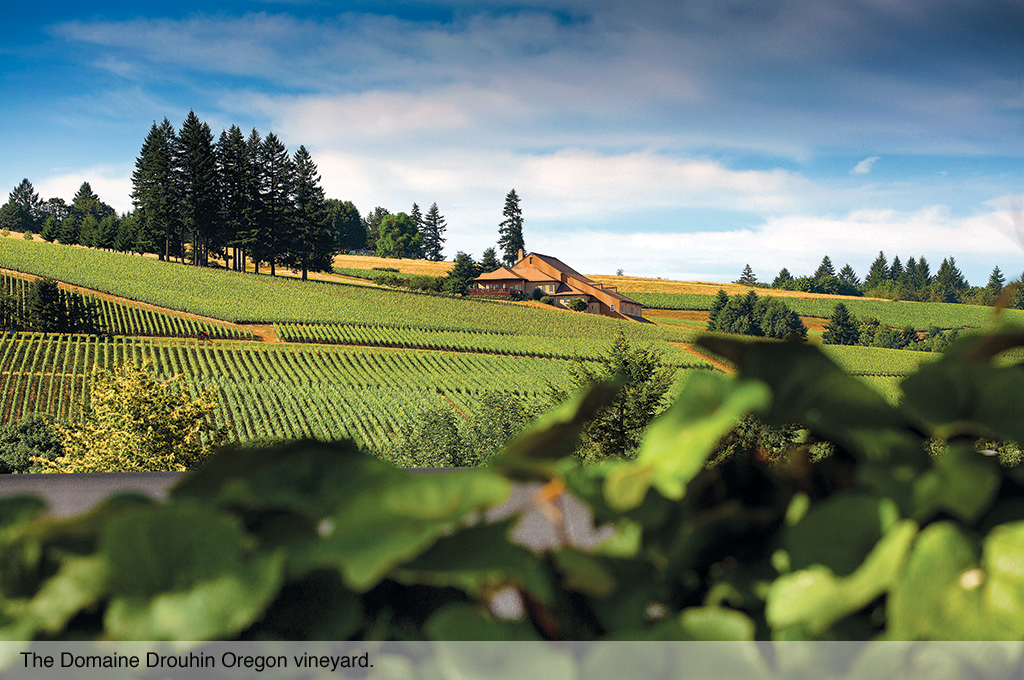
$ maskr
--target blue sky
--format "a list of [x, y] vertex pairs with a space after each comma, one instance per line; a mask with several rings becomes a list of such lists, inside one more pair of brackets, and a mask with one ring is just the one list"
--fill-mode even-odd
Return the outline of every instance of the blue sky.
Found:
[[636, 2], [565, 0], [514, 4], [499, 2], [149, 2], [66, 3], [43, 0], [6, 9], [0, 28], [0, 193], [28, 177], [43, 197], [71, 198], [83, 179], [120, 212], [130, 208], [130, 174], [151, 123], [167, 117], [178, 127], [191, 108], [218, 133], [232, 124], [277, 133], [292, 151], [304, 143], [318, 164], [328, 196], [353, 201], [363, 214], [379, 205], [396, 212], [437, 202], [448, 223], [447, 257], [461, 249], [477, 257], [496, 242], [504, 196], [513, 187], [521, 197], [527, 248], [559, 257], [581, 271], [720, 281], [734, 280], [748, 262], [761, 280], [771, 280], [784, 265], [795, 274], [810, 274], [826, 253], [838, 267], [849, 262], [862, 277], [876, 254], [927, 257], [934, 269], [951, 254], [974, 285], [984, 285], [994, 265], [1015, 279], [1024, 271], [1024, 59], [1024, 5], [1014, 0], [755, 0]]

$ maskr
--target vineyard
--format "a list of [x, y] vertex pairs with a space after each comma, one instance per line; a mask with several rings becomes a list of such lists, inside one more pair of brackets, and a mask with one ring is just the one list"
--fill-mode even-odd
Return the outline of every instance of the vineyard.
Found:
[[[195, 318], [148, 308], [139, 304], [123, 303], [104, 297], [64, 289], [64, 294], [78, 297], [88, 303], [94, 303], [98, 306], [100, 327], [110, 335], [165, 337], [196, 337], [202, 333], [212, 339], [253, 340], [252, 333], [240, 327], [222, 322]], [[0, 272], [0, 293], [15, 296], [23, 305], [29, 281], [28, 277]]]
[[609, 339], [621, 328], [631, 339], [681, 341], [691, 340], [691, 332], [554, 309], [502, 304], [362, 286], [264, 276], [188, 266], [109, 252], [0, 238], [0, 261], [6, 268], [52, 278], [99, 291], [163, 307], [237, 323], [349, 323], [365, 325], [396, 325], [396, 319], [411, 327], [440, 330], [509, 331], [532, 336]]
[[351, 438], [369, 448], [380, 448], [427, 406], [448, 404], [467, 413], [478, 396], [487, 391], [503, 391], [533, 402], [547, 400], [547, 384], [564, 384], [568, 375], [568, 361], [518, 356], [319, 345], [270, 345], [259, 343], [207, 343], [175, 339], [101, 338], [86, 336], [25, 333], [0, 341], [0, 383], [4, 397], [0, 409], [0, 422], [10, 422], [29, 412], [45, 412], [61, 418], [75, 418], [88, 388], [87, 377], [94, 366], [110, 369], [128, 360], [139, 364], [151, 358], [155, 373], [165, 379], [181, 373], [192, 395], [214, 387], [220, 398], [214, 424], [226, 426], [232, 439], [243, 441], [262, 438]]
[[[495, 332], [436, 330], [390, 326], [369, 326], [350, 324], [273, 324], [277, 335], [286, 342], [332, 344], [421, 349], [520, 356], [554, 359], [577, 359], [596, 360], [607, 352], [611, 345], [610, 340], [547, 337]], [[711, 368], [711, 363], [697, 359], [693, 354], [666, 343], [658, 343], [653, 346], [661, 352], [665, 363], [684, 368]]]

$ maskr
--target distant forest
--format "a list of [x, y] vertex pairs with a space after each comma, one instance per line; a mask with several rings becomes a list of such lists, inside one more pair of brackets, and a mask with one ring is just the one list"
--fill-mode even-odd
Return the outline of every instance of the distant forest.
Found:
[[[883, 251], [879, 253], [862, 282], [851, 266], [847, 263], [837, 273], [830, 258], [826, 255], [813, 275], [795, 277], [784, 267], [770, 284], [759, 282], [748, 263], [744, 268], [739, 279], [734, 282], [751, 286], [817, 293], [886, 298], [896, 300], [993, 305], [1007, 288], [1007, 278], [998, 266], [994, 267], [985, 286], [971, 286], [957, 265], [954, 257], [945, 257], [934, 275], [925, 257], [910, 257], [904, 265], [897, 254], [890, 263]], [[1024, 297], [1019, 290], [1009, 301], [1009, 306], [1024, 307]]]
[[445, 221], [435, 202], [424, 215], [414, 202], [411, 212], [393, 214], [379, 206], [363, 218], [352, 201], [325, 198], [316, 164], [303, 145], [292, 155], [273, 132], [264, 137], [255, 129], [246, 137], [237, 125], [223, 131], [215, 142], [210, 126], [191, 112], [177, 132], [166, 117], [160, 125], [154, 123], [144, 141], [133, 172], [133, 211], [120, 215], [95, 194], [88, 182], [83, 183], [69, 206], [62, 198], [41, 199], [27, 178], [20, 182], [0, 210], [0, 229], [39, 234], [46, 240], [119, 251], [157, 254], [161, 260], [177, 260], [204, 267], [221, 260], [224, 267], [243, 272], [250, 261], [257, 272], [266, 265], [273, 275], [279, 266], [303, 271], [329, 271], [334, 254], [371, 248], [383, 256], [443, 260]]

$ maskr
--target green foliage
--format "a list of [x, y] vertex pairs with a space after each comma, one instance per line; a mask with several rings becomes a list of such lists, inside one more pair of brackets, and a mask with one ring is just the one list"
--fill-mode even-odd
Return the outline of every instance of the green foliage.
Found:
[[739, 279], [734, 282], [743, 285], [754, 286], [757, 282], [757, 278], [749, 264], [746, 263]]
[[202, 434], [213, 430], [208, 420], [216, 405], [213, 392], [207, 391], [194, 400], [181, 388], [179, 380], [158, 381], [144, 368], [126, 362], [112, 372], [94, 370], [91, 379], [89, 400], [81, 420], [57, 427], [63, 438], [64, 455], [54, 460], [35, 459], [46, 466], [48, 472], [132, 472], [188, 470], [196, 467], [223, 438], [224, 432], [216, 432], [211, 443], [204, 443]]
[[399, 213], [395, 215], [385, 215], [378, 226], [379, 235], [376, 242], [376, 250], [378, 255], [382, 257], [407, 258], [416, 258], [421, 255], [422, 243], [422, 236], [415, 221], [405, 213]]
[[54, 426], [53, 418], [45, 414], [33, 413], [24, 416], [18, 420], [0, 428], [0, 474], [34, 472], [44, 471], [44, 465], [32, 459], [40, 458], [51, 461], [63, 455], [64, 451], [60, 434]]
[[519, 250], [525, 250], [523, 231], [523, 222], [522, 211], [519, 203], [520, 199], [513, 188], [506, 196], [503, 211], [504, 220], [499, 225], [499, 233], [498, 246], [502, 253], [502, 259], [504, 263], [510, 266], [517, 262]]
[[27, 329], [45, 333], [100, 333], [99, 305], [95, 301], [61, 290], [53, 279], [37, 279], [28, 284], [24, 297], [23, 322]]
[[773, 297], [758, 298], [755, 292], [751, 291], [745, 295], [729, 297], [720, 289], [712, 306], [707, 327], [709, 331], [780, 339], [791, 338], [807, 339], [807, 328], [799, 318], [781, 299]]
[[436, 405], [421, 411], [381, 456], [400, 467], [446, 468], [479, 466], [484, 464], [520, 433], [539, 412], [540, 400], [530, 400], [505, 392], [488, 391], [478, 399], [468, 413], [455, 410], [451, 405]]
[[[615, 385], [599, 384], [544, 416], [483, 468], [446, 474], [407, 474], [348, 445], [305, 442], [281, 447], [223, 451], [177, 485], [163, 504], [132, 497], [112, 499], [83, 517], [60, 521], [37, 519], [43, 505], [23, 497], [0, 502], [0, 601], [4, 639], [409, 639], [928, 640], [1020, 640], [1024, 634], [1024, 587], [1019, 566], [1024, 547], [1024, 476], [960, 443], [965, 436], [986, 435], [1000, 442], [1024, 438], [1024, 372], [989, 361], [1000, 352], [1024, 345], [1024, 332], [1010, 331], [960, 341], [903, 382], [905, 400], [895, 407], [805, 343], [750, 342], [716, 337], [702, 339], [702, 346], [737, 363], [737, 378], [702, 372], [644, 435], [635, 458], [582, 467], [570, 458], [586, 422], [615, 398]], [[494, 523], [479, 520], [508, 497], [511, 479], [533, 479], [543, 484], [527, 506], [546, 508], [561, 532], [567, 528], [553, 511], [566, 490], [591, 509], [596, 527], [612, 522], [617, 535], [591, 550], [559, 545], [529, 552], [508, 538], [516, 518]], [[752, 412], [767, 427], [798, 426], [836, 451], [815, 464], [799, 440], [781, 465], [740, 453], [711, 468], [705, 464], [723, 438]], [[780, 644], [770, 665], [753, 646], [749, 658], [732, 647], [714, 660], [715, 670], [751, 665], [736, 677], [761, 677], [769, 665], [818, 678], [822, 659], [797, 660]], [[1023, 651], [1017, 646], [985, 646], [985, 661], [973, 662], [951, 654], [937, 658], [953, 676], [980, 674], [979, 664], [995, 664], [992, 677], [1008, 677], [1021, 667]], [[842, 665], [878, 677], [872, 663], [910, 668], [918, 645], [853, 649]], [[517, 617], [502, 620], [490, 612], [491, 597], [504, 589], [525, 604]], [[591, 678], [598, 668], [637, 673], [639, 660], [583, 659]], [[932, 440], [949, 442], [937, 458], [927, 452]]]
[[617, 378], [623, 380], [623, 385], [612, 403], [600, 410], [597, 415], [583, 430], [578, 455], [584, 461], [597, 461], [635, 456], [643, 432], [652, 419], [666, 407], [666, 395], [674, 377], [674, 368], [662, 364], [662, 357], [650, 348], [632, 346], [623, 334], [619, 334], [601, 361], [592, 363], [576, 362], [571, 369], [571, 389], [552, 384], [552, 395], [555, 401], [564, 401], [570, 393], [596, 383], [606, 382]]
[[856, 317], [850, 314], [846, 306], [842, 303], [837, 303], [830, 319], [822, 336], [823, 344], [846, 345], [859, 344], [859, 329]]
[[573, 311], [581, 312], [585, 312], [587, 309], [587, 302], [581, 298], [574, 298], [569, 300], [565, 303], [565, 307]]

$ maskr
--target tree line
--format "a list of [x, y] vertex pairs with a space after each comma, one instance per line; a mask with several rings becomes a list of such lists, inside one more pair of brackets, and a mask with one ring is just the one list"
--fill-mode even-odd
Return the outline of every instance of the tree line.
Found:
[[143, 142], [132, 176], [133, 211], [120, 215], [97, 196], [88, 182], [83, 183], [69, 206], [62, 198], [41, 199], [28, 179], [21, 181], [0, 209], [0, 229], [40, 235], [46, 240], [118, 251], [156, 254], [162, 260], [176, 260], [206, 267], [221, 259], [224, 267], [244, 272], [249, 263], [257, 273], [265, 265], [273, 275], [280, 266], [303, 271], [329, 271], [335, 254], [371, 249], [386, 257], [414, 257], [442, 261], [447, 224], [435, 201], [424, 215], [414, 202], [411, 212], [393, 214], [380, 206], [364, 218], [353, 203], [325, 197], [316, 165], [304, 145], [291, 154], [274, 132], [263, 136], [255, 128], [246, 136], [236, 124], [223, 131], [215, 142], [211, 127], [191, 112], [178, 131], [166, 118], [158, 126], [155, 122]]
[[[770, 284], [771, 288], [817, 293], [886, 298], [897, 300], [958, 303], [992, 305], [1007, 288], [1007, 278], [998, 266], [994, 267], [985, 286], [971, 286], [957, 265], [954, 257], [945, 257], [934, 275], [925, 256], [918, 258], [910, 257], [904, 264], [898, 255], [889, 261], [881, 250], [870, 267], [867, 275], [862, 282], [848, 262], [837, 273], [830, 258], [826, 255], [813, 275], [794, 277], [785, 266]], [[736, 283], [761, 287], [770, 287], [759, 282], [751, 267], [747, 263]], [[1017, 294], [1010, 302], [1010, 306], [1024, 308], [1024, 296]]]

